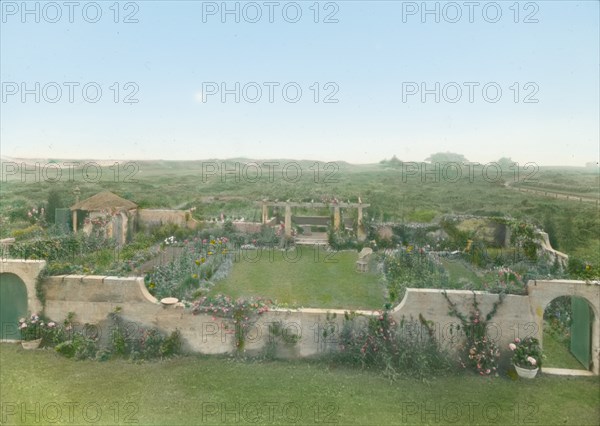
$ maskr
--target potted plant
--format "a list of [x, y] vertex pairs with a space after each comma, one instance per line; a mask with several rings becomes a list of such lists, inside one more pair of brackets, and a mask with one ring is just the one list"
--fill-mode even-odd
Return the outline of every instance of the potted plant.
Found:
[[543, 355], [538, 339], [531, 337], [529, 337], [522, 340], [518, 338], [515, 338], [513, 343], [509, 343], [509, 349], [513, 351], [512, 362], [518, 375], [523, 378], [534, 378], [541, 367]]
[[21, 334], [22, 342], [22, 347], [25, 349], [37, 349], [41, 343], [42, 339], [42, 330], [45, 326], [45, 323], [40, 318], [37, 314], [33, 314], [28, 318], [21, 318], [19, 321], [19, 329]]

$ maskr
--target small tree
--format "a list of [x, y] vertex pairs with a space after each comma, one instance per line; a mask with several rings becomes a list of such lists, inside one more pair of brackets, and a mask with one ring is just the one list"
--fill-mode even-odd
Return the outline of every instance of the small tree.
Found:
[[63, 207], [63, 203], [59, 192], [53, 189], [50, 192], [48, 197], [46, 213], [46, 222], [49, 224], [55, 224], [55, 219], [56, 209]]

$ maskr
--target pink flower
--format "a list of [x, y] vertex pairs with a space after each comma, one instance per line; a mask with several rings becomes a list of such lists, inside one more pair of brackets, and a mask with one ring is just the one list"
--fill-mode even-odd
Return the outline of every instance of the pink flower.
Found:
[[52, 328], [56, 326], [56, 323], [54, 322], [49, 322], [48, 325], [48, 327]]
[[521, 340], [519, 338], [515, 338], [514, 341], [516, 343], [520, 343]]
[[510, 343], [509, 345], [509, 349], [512, 351], [514, 351], [516, 349], [516, 345], [514, 343]]
[[21, 329], [23, 329], [27, 328], [27, 324], [24, 322], [22, 323], [21, 324], [19, 328]]
[[527, 361], [534, 366], [538, 365], [537, 364], [537, 363], [536, 359], [530, 356], [528, 358], [527, 356]]

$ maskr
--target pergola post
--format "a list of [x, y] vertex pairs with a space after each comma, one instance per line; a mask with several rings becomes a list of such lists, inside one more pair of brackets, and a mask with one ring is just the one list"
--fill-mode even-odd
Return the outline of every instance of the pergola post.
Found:
[[363, 216], [362, 205], [359, 205], [357, 209], [358, 209], [357, 230], [357, 237], [358, 241], [364, 241], [366, 238], [366, 234], [364, 230], [363, 223]]
[[77, 231], [77, 210], [73, 210], [72, 213], [72, 222], [73, 232], [76, 233]]
[[285, 236], [290, 238], [292, 234], [291, 229], [291, 207], [289, 203], [290, 202], [288, 202], [285, 207]]
[[340, 226], [341, 219], [340, 216], [340, 208], [337, 204], [334, 208], [334, 230], [337, 231], [339, 230]]
[[266, 224], [268, 221], [268, 207], [266, 203], [266, 202], [263, 201], [262, 206], [262, 224]]

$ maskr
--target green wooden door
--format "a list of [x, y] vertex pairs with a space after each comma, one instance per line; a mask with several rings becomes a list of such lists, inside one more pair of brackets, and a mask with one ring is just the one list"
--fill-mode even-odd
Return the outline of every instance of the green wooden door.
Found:
[[571, 297], [572, 316], [571, 331], [571, 340], [570, 351], [579, 362], [588, 370], [590, 366], [591, 356], [591, 339], [592, 313], [590, 307], [585, 299], [577, 297]]
[[0, 276], [0, 339], [16, 340], [20, 339], [20, 334], [18, 328], [18, 323], [19, 319], [27, 315], [27, 290], [25, 284], [18, 276], [8, 273], [2, 273]]

